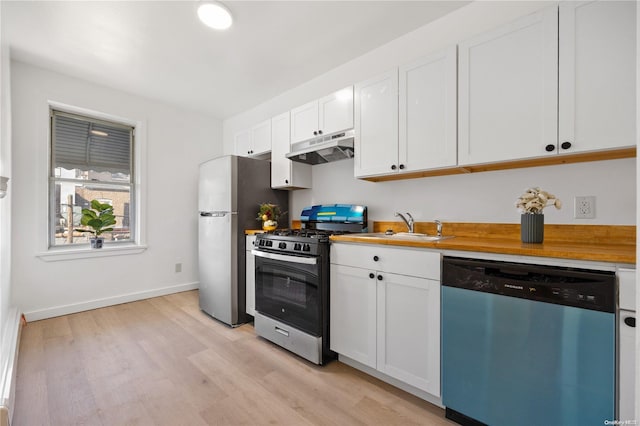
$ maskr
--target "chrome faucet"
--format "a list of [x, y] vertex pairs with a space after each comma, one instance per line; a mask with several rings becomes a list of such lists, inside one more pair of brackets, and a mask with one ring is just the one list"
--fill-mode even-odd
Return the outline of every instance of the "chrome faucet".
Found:
[[434, 222], [436, 225], [437, 236], [440, 237], [442, 236], [442, 224], [440, 220], [434, 220]]
[[408, 218], [408, 219], [402, 214], [398, 212], [395, 212], [395, 216], [400, 218], [404, 221], [408, 228], [408, 232], [410, 233], [414, 233], [414, 220], [410, 213], [405, 213]]

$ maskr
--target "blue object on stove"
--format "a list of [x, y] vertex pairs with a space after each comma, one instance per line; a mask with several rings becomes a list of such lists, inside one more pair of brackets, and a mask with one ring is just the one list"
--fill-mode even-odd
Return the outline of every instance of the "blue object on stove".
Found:
[[[344, 204], [324, 204], [305, 207], [302, 211], [300, 219], [302, 223], [303, 228], [320, 229], [331, 229], [348, 231], [353, 232], [367, 232], [367, 206]], [[338, 227], [330, 225], [347, 224], [348, 228]]]

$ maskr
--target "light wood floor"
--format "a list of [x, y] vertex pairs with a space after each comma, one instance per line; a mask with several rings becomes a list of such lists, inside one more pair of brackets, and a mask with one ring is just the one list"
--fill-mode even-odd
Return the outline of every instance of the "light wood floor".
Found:
[[14, 426], [49, 425], [267, 425], [446, 425], [443, 410], [336, 361], [322, 367], [315, 366], [255, 335], [252, 324], [232, 329], [208, 317], [198, 309], [197, 290], [30, 323], [23, 328], [20, 347]]

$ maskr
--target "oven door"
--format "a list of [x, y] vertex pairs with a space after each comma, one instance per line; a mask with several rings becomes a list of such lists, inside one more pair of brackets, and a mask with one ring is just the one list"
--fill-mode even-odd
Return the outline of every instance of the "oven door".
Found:
[[301, 256], [280, 254], [257, 250], [251, 251], [255, 256], [255, 309], [262, 314], [281, 321], [314, 336], [322, 336], [321, 293], [319, 288], [321, 279], [320, 274], [321, 267], [319, 258], [311, 256], [307, 257]]

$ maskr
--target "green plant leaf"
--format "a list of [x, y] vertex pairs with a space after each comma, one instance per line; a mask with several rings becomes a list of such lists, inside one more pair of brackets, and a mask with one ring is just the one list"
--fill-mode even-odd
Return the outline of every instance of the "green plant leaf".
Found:
[[96, 218], [98, 215], [93, 210], [87, 209], [82, 209], [82, 214], [85, 215], [89, 216], [93, 218]]
[[95, 218], [93, 218], [87, 222], [87, 225], [97, 230], [98, 230], [103, 227], [103, 223], [102, 220]]
[[90, 233], [94, 233], [95, 235], [95, 231], [94, 230], [86, 229], [82, 229], [76, 228], [75, 231], [79, 232], [88, 233], [86, 232]]

